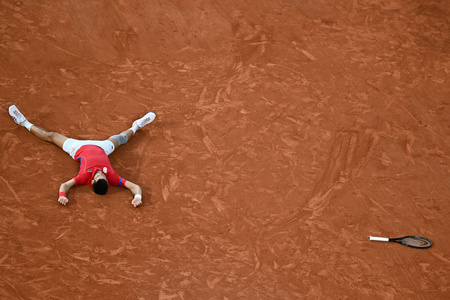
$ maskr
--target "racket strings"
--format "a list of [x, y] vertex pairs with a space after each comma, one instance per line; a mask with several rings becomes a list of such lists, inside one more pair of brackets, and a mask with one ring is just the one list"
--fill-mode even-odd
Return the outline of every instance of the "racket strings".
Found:
[[402, 239], [402, 243], [406, 245], [412, 246], [414, 247], [423, 248], [427, 247], [431, 245], [431, 242], [428, 240], [424, 238], [418, 237], [407, 237]]

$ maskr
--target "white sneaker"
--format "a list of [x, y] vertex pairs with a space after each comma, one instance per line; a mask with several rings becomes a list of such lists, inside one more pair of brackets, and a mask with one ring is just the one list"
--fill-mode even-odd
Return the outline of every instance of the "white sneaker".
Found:
[[154, 121], [156, 117], [156, 114], [152, 111], [153, 112], [149, 112], [141, 118], [133, 122], [133, 126], [135, 126], [135, 125], [140, 129]]
[[24, 116], [18, 109], [15, 105], [10, 105], [8, 110], [10, 115], [14, 120], [17, 124], [22, 126], [22, 122], [23, 123], [27, 120]]

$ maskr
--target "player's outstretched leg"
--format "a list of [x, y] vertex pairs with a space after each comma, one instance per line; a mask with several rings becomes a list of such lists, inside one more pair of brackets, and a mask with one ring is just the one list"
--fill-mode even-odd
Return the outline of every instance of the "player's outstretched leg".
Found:
[[50, 142], [56, 145], [62, 149], [64, 142], [69, 138], [59, 133], [53, 132], [49, 132], [29, 122], [25, 117], [18, 109], [15, 105], [10, 105], [8, 110], [10, 115], [17, 124], [26, 128], [34, 135], [43, 141]]
[[121, 145], [126, 144], [136, 132], [138, 130], [144, 127], [149, 124], [155, 120], [156, 116], [155, 112], [149, 112], [141, 118], [133, 122], [132, 127], [128, 129], [117, 135], [111, 136], [108, 140], [112, 142], [116, 148]]

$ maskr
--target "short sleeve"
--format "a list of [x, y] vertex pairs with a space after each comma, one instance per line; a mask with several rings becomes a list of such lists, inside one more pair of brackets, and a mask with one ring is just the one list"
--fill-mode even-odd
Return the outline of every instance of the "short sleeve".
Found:
[[110, 185], [115, 186], [124, 187], [125, 185], [126, 180], [118, 175], [117, 173], [113, 172], [111, 173], [109, 173], [108, 180], [110, 184]]
[[84, 173], [84, 174], [80, 172], [77, 176], [73, 178], [75, 181], [75, 185], [84, 185], [89, 184], [89, 174]]

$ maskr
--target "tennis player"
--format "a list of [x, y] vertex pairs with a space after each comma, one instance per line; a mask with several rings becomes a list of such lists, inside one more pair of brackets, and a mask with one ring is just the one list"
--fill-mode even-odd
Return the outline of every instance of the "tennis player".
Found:
[[17, 124], [26, 128], [35, 136], [44, 141], [52, 143], [62, 149], [74, 159], [80, 162], [80, 169], [77, 176], [61, 184], [59, 191], [59, 195], [58, 202], [65, 206], [69, 202], [67, 194], [71, 188], [77, 185], [88, 185], [93, 186], [94, 193], [102, 195], [106, 194], [109, 185], [124, 187], [128, 189], [134, 197], [131, 203], [135, 208], [142, 204], [142, 190], [140, 186], [124, 179], [115, 172], [108, 157], [115, 149], [124, 144], [140, 129], [149, 124], [155, 119], [156, 115], [154, 112], [149, 112], [141, 118], [133, 122], [132, 127], [119, 134], [112, 136], [106, 140], [76, 140], [55, 132], [49, 132], [29, 122], [15, 105], [9, 105], [9, 114]]

